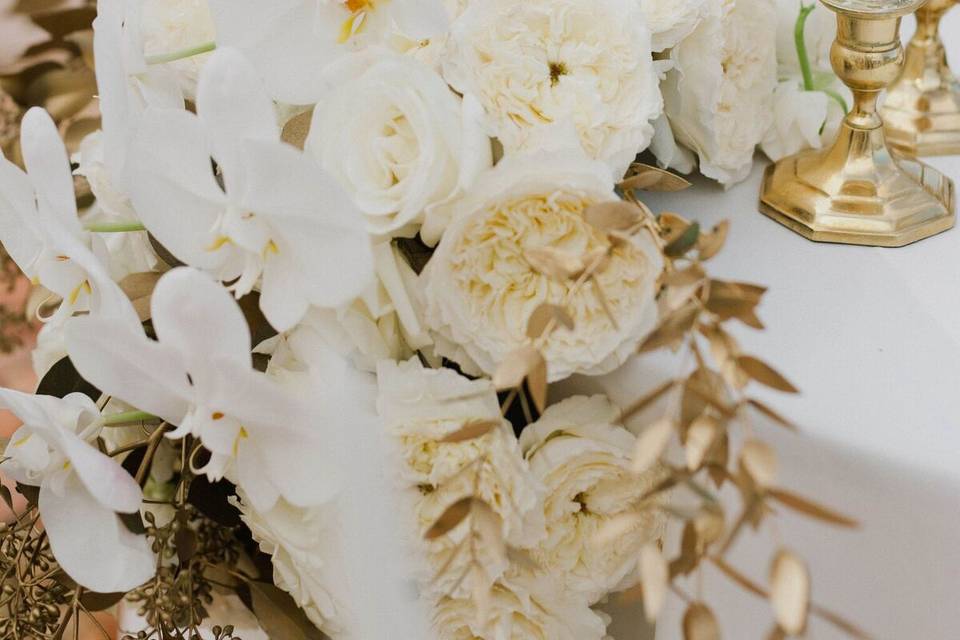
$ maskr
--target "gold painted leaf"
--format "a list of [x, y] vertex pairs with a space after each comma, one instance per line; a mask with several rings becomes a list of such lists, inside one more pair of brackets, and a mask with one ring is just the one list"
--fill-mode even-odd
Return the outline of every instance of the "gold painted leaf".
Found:
[[150, 302], [153, 291], [162, 274], [153, 272], [143, 272], [128, 275], [121, 281], [119, 286], [131, 301], [141, 322], [149, 320], [151, 316]]
[[708, 606], [703, 603], [697, 602], [691, 604], [684, 615], [682, 624], [684, 635], [684, 640], [720, 640], [720, 630], [719, 625], [713, 613]]
[[493, 377], [493, 382], [498, 391], [519, 388], [531, 372], [545, 363], [542, 355], [535, 347], [528, 345], [509, 353], [504, 361], [497, 369]]
[[552, 323], [554, 327], [563, 327], [569, 330], [573, 330], [575, 326], [574, 320], [569, 313], [564, 307], [554, 304], [544, 303], [537, 307], [531, 315], [528, 321], [527, 330], [527, 336], [532, 339], [537, 339], [544, 335], [548, 327]]
[[440, 442], [445, 444], [458, 443], [478, 439], [485, 436], [499, 427], [501, 423], [499, 421], [478, 419], [466, 422], [461, 428], [445, 436]]
[[827, 523], [843, 527], [852, 528], [859, 528], [859, 523], [855, 520], [801, 496], [782, 489], [769, 489], [768, 495], [787, 508]]
[[546, 360], [541, 355], [527, 375], [527, 389], [537, 409], [541, 414], [546, 410], [548, 395], [548, 372]]
[[706, 546], [714, 543], [720, 540], [723, 536], [725, 532], [725, 522], [723, 510], [719, 508], [706, 508], [695, 516], [693, 524], [698, 539]]
[[587, 223], [601, 231], [605, 232], [618, 231], [623, 232], [631, 230], [644, 219], [644, 210], [635, 204], [623, 201], [611, 201], [598, 203], [588, 207], [583, 214]]
[[709, 260], [716, 256], [725, 246], [729, 231], [730, 225], [729, 220], [725, 220], [716, 225], [709, 233], [702, 233], [698, 242], [699, 258], [703, 261]]
[[270, 638], [295, 638], [305, 640], [322, 640], [326, 637], [316, 626], [312, 624], [290, 595], [270, 583], [255, 581], [251, 581], [245, 584], [248, 594], [245, 599], [255, 615], [259, 624]]
[[636, 441], [632, 466], [632, 471], [638, 475], [647, 471], [660, 459], [667, 447], [675, 430], [675, 425], [670, 419], [665, 417], [656, 422], [640, 434]]
[[737, 358], [737, 366], [753, 380], [768, 387], [787, 393], [798, 393], [798, 389], [783, 376], [769, 365], [762, 361], [752, 356], [741, 356]]
[[648, 543], [641, 549], [639, 563], [642, 586], [642, 591], [645, 615], [649, 622], [655, 622], [665, 603], [668, 588], [669, 570], [667, 563], [656, 544]]
[[721, 430], [721, 425], [714, 417], [704, 414], [697, 418], [690, 426], [686, 433], [685, 452], [686, 462], [688, 470], [695, 471], [700, 468], [716, 442]]
[[767, 289], [762, 287], [745, 283], [711, 280], [709, 286], [708, 296], [705, 304], [708, 310], [716, 315], [722, 322], [735, 317], [749, 326], [755, 326], [760, 322], [756, 318], [755, 311]]
[[669, 314], [659, 325], [644, 341], [639, 348], [640, 354], [676, 344], [688, 333], [692, 330], [700, 314], [700, 308], [693, 303]]
[[743, 469], [754, 482], [761, 488], [767, 488], [772, 487], [776, 480], [778, 468], [777, 458], [773, 449], [767, 444], [755, 439], [751, 439], [744, 444], [740, 453], [740, 462]]
[[697, 243], [700, 233], [700, 228], [699, 223], [695, 222], [688, 227], [674, 240], [668, 243], [664, 249], [664, 253], [669, 257], [674, 258], [680, 258], [689, 252]]
[[310, 131], [314, 111], [311, 107], [309, 110], [299, 114], [290, 119], [283, 127], [281, 135], [282, 141], [295, 147], [300, 150], [304, 149], [305, 143]]
[[653, 166], [635, 162], [631, 167], [627, 178], [618, 185], [622, 191], [629, 191], [634, 190], [664, 192], [674, 192], [684, 190], [692, 186], [689, 181], [671, 172]]
[[666, 307], [672, 311], [686, 304], [692, 297], [698, 293], [705, 281], [706, 275], [702, 267], [698, 264], [694, 264], [686, 269], [672, 272], [663, 279], [667, 288], [666, 293]]
[[525, 250], [524, 257], [534, 270], [550, 278], [557, 280], [568, 280], [576, 277], [583, 272], [586, 266], [583, 259], [579, 256], [551, 247], [536, 247]]
[[780, 550], [773, 559], [770, 571], [770, 599], [778, 625], [789, 635], [800, 635], [806, 627], [810, 603], [810, 576], [805, 563], [789, 550]]
[[799, 431], [798, 427], [768, 406], [755, 399], [748, 399], [746, 403], [775, 423], [788, 429], [795, 432]]
[[423, 537], [427, 540], [433, 540], [445, 535], [455, 528], [469, 516], [473, 508], [475, 502], [473, 497], [466, 497], [461, 499], [449, 506], [427, 531]]

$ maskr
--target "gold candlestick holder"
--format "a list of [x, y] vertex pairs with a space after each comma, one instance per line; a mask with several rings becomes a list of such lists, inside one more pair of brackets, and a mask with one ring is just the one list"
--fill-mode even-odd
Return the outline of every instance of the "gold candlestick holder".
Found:
[[910, 155], [919, 156], [960, 154], [960, 84], [949, 68], [943, 42], [939, 34], [939, 26], [942, 18], [957, 0], [930, 0], [916, 11], [917, 30], [906, 51], [906, 59], [903, 72], [891, 88], [881, 110], [885, 123], [888, 140], [896, 149]]
[[838, 16], [838, 34], [831, 51], [831, 64], [839, 77], [852, 91], [855, 103], [842, 125], [836, 142], [829, 148], [804, 152], [777, 162], [766, 171], [761, 197], [762, 212], [810, 240], [876, 246], [900, 247], [949, 229], [955, 224], [955, 195], [953, 181], [929, 166], [891, 153], [885, 137], [883, 122], [877, 110], [878, 95], [898, 77], [905, 58], [898, 31], [902, 17], [918, 8], [924, 0], [821, 0]]

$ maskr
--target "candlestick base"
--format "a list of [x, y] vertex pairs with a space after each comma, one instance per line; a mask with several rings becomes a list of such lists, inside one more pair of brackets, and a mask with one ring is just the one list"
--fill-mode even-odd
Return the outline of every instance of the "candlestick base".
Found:
[[845, 125], [835, 146], [827, 150], [809, 151], [786, 159], [768, 168], [762, 188], [761, 212], [812, 241], [888, 247], [903, 246], [950, 229], [955, 223], [955, 190], [951, 180], [927, 165], [888, 153], [883, 143], [883, 130], [862, 130]]
[[931, 0], [917, 11], [918, 30], [907, 48], [903, 73], [890, 89], [881, 112], [885, 122], [889, 144], [902, 153], [915, 156], [953, 155], [960, 154], [960, 83], [949, 68], [944, 46], [939, 34], [939, 24], [944, 14], [955, 4], [955, 0]]

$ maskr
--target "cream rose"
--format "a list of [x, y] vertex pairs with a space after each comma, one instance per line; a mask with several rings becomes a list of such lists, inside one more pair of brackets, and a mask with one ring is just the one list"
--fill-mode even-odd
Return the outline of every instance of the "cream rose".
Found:
[[[378, 368], [379, 395], [378, 410], [388, 430], [400, 440], [405, 472], [404, 481], [413, 491], [419, 533], [424, 533], [452, 503], [476, 492], [501, 520], [503, 539], [514, 546], [534, 545], [543, 537], [542, 490], [523, 458], [509, 423], [503, 421], [495, 390], [488, 380], [470, 380], [449, 369], [425, 369], [416, 358], [402, 364], [383, 360]], [[468, 527], [462, 526], [430, 544], [429, 552], [434, 572], [443, 566], [468, 533]], [[459, 443], [441, 443], [442, 439], [470, 422], [499, 421], [502, 426], [479, 438]], [[481, 551], [487, 578], [491, 583], [507, 569], [503, 559], [485, 549]], [[458, 576], [457, 570], [470, 559], [464, 555], [450, 567], [446, 579], [430, 586], [442, 592], [451, 587]], [[461, 472], [481, 457], [487, 463], [473, 471]]]
[[654, 51], [659, 52], [676, 46], [694, 30], [706, 13], [709, 0], [639, 0], [652, 35], [652, 47]]
[[365, 215], [368, 231], [376, 236], [414, 236], [431, 209], [457, 196], [472, 183], [476, 175], [492, 164], [491, 144], [480, 125], [481, 110], [475, 102], [458, 98], [433, 69], [413, 59], [380, 49], [373, 49], [339, 60], [329, 70], [330, 97], [317, 105], [306, 147], [340, 183]]
[[241, 513], [242, 520], [249, 528], [261, 551], [271, 557], [274, 570], [274, 581], [277, 586], [290, 594], [312, 622], [327, 633], [336, 634], [344, 631], [345, 607], [350, 603], [344, 597], [345, 577], [337, 551], [340, 547], [336, 505], [304, 509], [293, 506], [282, 499], [268, 512], [260, 513], [251, 506], [241, 492], [240, 499], [235, 503]]
[[444, 76], [460, 93], [476, 95], [486, 112], [491, 133], [499, 139], [508, 153], [532, 148], [532, 132], [546, 124], [569, 121], [575, 124], [583, 147], [591, 157], [609, 163], [615, 177], [621, 177], [637, 153], [648, 147], [653, 131], [651, 123], [663, 110], [651, 53], [651, 37], [638, 0], [487, 0], [470, 3], [451, 29], [448, 53], [444, 61]]
[[487, 614], [481, 621], [474, 601], [469, 598], [443, 598], [438, 605], [434, 620], [434, 626], [440, 640], [475, 640], [482, 637], [491, 640], [600, 640], [606, 637], [607, 621], [599, 614], [590, 609], [582, 599], [563, 589], [548, 575], [537, 576], [521, 570], [514, 570], [495, 585], [489, 597]]
[[672, 50], [671, 58], [675, 66], [663, 84], [665, 108], [677, 140], [699, 155], [701, 173], [728, 186], [745, 179], [751, 170], [755, 150], [773, 121], [773, 98], [777, 83], [776, 34], [776, 11], [772, 0], [710, 0], [709, 13], [694, 32]]
[[576, 331], [554, 331], [544, 345], [551, 381], [557, 381], [576, 373], [595, 375], [606, 373], [622, 365], [656, 323], [655, 284], [664, 264], [652, 238], [644, 230], [631, 242], [614, 248], [608, 266], [596, 275], [618, 325], [613, 326], [591, 284], [575, 289], [572, 282], [553, 279], [534, 269], [525, 256], [530, 249], [549, 247], [581, 256], [606, 244], [606, 238], [584, 220], [582, 213], [592, 204], [617, 200], [605, 165], [568, 153], [506, 157], [497, 167], [480, 178], [468, 196], [456, 206], [456, 217], [425, 271], [426, 320], [435, 332], [436, 352], [459, 363], [470, 374], [492, 374], [509, 353], [525, 344], [527, 323], [534, 310], [543, 303], [565, 303], [576, 324]]
[[637, 478], [630, 470], [636, 437], [619, 424], [620, 410], [604, 396], [570, 398], [548, 408], [541, 418], [522, 433], [520, 443], [533, 471], [546, 485], [545, 515], [547, 524], [547, 538], [533, 553], [535, 560], [550, 574], [564, 581], [567, 589], [584, 595], [592, 605], [609, 592], [630, 586], [637, 579], [637, 557], [642, 546], [661, 537], [664, 523], [658, 512], [651, 509], [643, 513], [633, 526], [619, 534], [615, 540], [601, 542], [598, 538], [602, 527], [612, 518], [625, 513], [631, 504], [655, 485], [661, 475], [657, 469]]

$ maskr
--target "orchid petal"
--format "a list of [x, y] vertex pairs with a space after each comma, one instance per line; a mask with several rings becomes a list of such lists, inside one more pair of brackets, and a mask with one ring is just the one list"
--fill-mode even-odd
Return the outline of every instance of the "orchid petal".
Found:
[[442, 0], [394, 0], [391, 6], [391, 17], [401, 33], [412, 40], [424, 40], [441, 36], [449, 30], [450, 26], [449, 16]]
[[36, 209], [34, 192], [29, 179], [26, 174], [15, 165], [0, 155], [0, 240], [7, 252], [21, 270], [31, 276], [33, 275], [33, 264], [43, 249], [43, 241], [35, 228], [36, 220], [30, 220]]
[[216, 182], [211, 167], [211, 152], [201, 124], [196, 116], [184, 111], [148, 109], [144, 115], [130, 149], [129, 170], [130, 197], [142, 221], [163, 246], [184, 262], [200, 268], [215, 269], [224, 262], [224, 252], [210, 250], [216, 225], [226, 206], [226, 197]]
[[300, 0], [274, 0], [268, 3], [261, 0], [210, 0], [211, 11], [216, 25], [219, 42], [242, 49], [257, 67], [274, 100], [291, 104], [312, 104], [318, 102], [324, 91], [323, 70], [332, 60], [346, 52], [336, 44], [336, 35], [332, 33], [316, 33], [317, 12], [335, 9], [342, 13], [344, 8], [338, 3], [325, 3], [318, 7], [317, 3]]
[[236, 464], [238, 483], [256, 509], [264, 513], [270, 510], [280, 497], [279, 491], [264, 472], [264, 465], [257, 447], [248, 440], [243, 440], [239, 443]]
[[47, 486], [41, 487], [39, 502], [40, 513], [54, 555], [64, 571], [80, 585], [97, 593], [125, 592], [140, 586], [155, 574], [156, 560], [145, 536], [135, 536], [123, 526], [115, 513], [101, 505], [89, 492], [74, 474], [68, 474], [60, 495]]
[[65, 341], [71, 360], [82, 377], [106, 393], [116, 397], [139, 409], [158, 416], [172, 424], [179, 424], [188, 411], [192, 394], [185, 367], [180, 355], [173, 349], [150, 340], [139, 329], [125, 322], [110, 318], [80, 317], [69, 320], [65, 327]]
[[251, 338], [249, 328], [242, 312], [234, 299], [224, 287], [202, 272], [189, 268], [178, 268], [167, 273], [159, 280], [153, 293], [151, 304], [153, 325], [158, 339], [164, 346], [176, 349], [188, 360], [196, 359], [227, 358], [249, 367], [251, 363]]
[[49, 114], [43, 108], [35, 107], [27, 111], [21, 123], [21, 143], [24, 162], [28, 175], [36, 193], [41, 210], [47, 209], [56, 222], [76, 237], [84, 233], [77, 214], [73, 178], [67, 153], [55, 124]]
[[307, 156], [288, 145], [249, 141], [245, 144], [249, 183], [241, 200], [244, 206], [262, 215], [278, 218], [274, 228], [282, 238], [281, 249], [289, 250], [309, 288], [308, 297], [311, 303], [325, 307], [337, 307], [357, 297], [373, 280], [373, 258], [363, 217], [347, 194]]
[[87, 490], [102, 507], [121, 513], [136, 513], [141, 506], [143, 498], [141, 488], [136, 482], [118, 463], [72, 433], [65, 431], [61, 433], [60, 444], [65, 455], [70, 461], [71, 465]]
[[273, 103], [268, 95], [256, 70], [240, 51], [230, 48], [222, 48], [215, 51], [205, 65], [197, 87], [197, 109], [200, 119], [212, 142], [214, 156], [223, 169], [228, 194], [240, 189], [242, 175], [241, 146], [246, 139], [279, 140], [279, 132]]
[[291, 330], [304, 316], [311, 305], [303, 293], [308, 287], [299, 271], [299, 267], [290, 254], [281, 243], [278, 255], [271, 255], [264, 265], [260, 307], [272, 327], [281, 332]]

